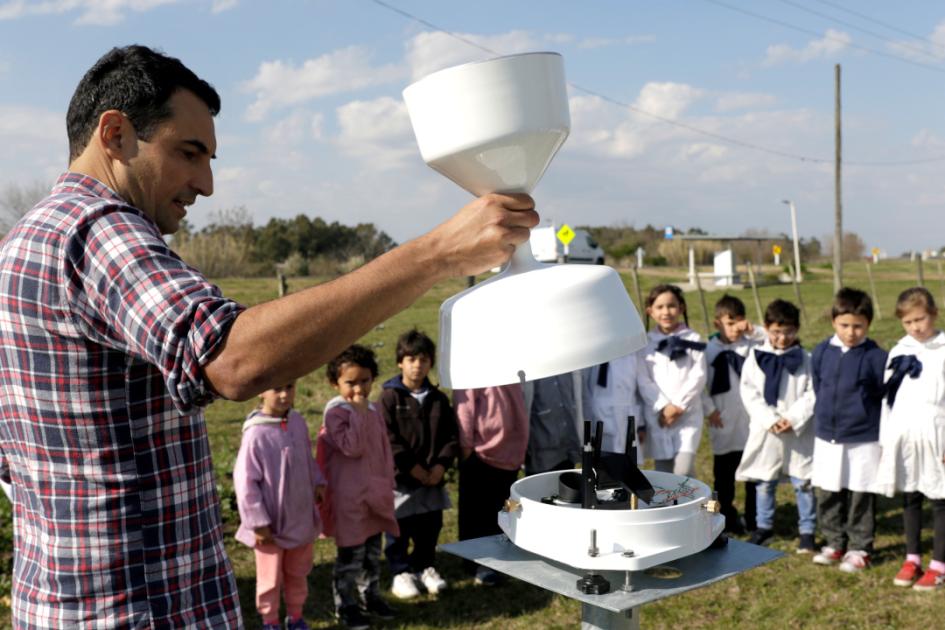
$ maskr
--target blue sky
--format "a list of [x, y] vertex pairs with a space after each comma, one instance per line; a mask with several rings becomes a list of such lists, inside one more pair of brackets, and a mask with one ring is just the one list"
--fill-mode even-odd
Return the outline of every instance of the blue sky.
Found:
[[[737, 234], [749, 229], [789, 232], [786, 198], [796, 201], [801, 235], [823, 237], [833, 228], [833, 65], [843, 68], [845, 227], [890, 253], [945, 245], [945, 3], [925, 1], [784, 0], [544, 1], [299, 0], [0, 0], [0, 189], [12, 183], [50, 182], [66, 167], [65, 110], [74, 87], [85, 70], [111, 46], [142, 42], [181, 59], [222, 93], [215, 194], [191, 207], [189, 219], [199, 227], [217, 210], [245, 205], [258, 225], [273, 216], [290, 217], [302, 212], [348, 223], [372, 221], [401, 242], [434, 226], [467, 201], [468, 195], [421, 163], [401, 97], [402, 88], [434, 69], [491, 56], [480, 47], [503, 54], [549, 49], [563, 54], [570, 89], [572, 133], [534, 193], [543, 217], [560, 223], [699, 226], [714, 233]], [[724, 141], [722, 137], [764, 148], [759, 150]]]

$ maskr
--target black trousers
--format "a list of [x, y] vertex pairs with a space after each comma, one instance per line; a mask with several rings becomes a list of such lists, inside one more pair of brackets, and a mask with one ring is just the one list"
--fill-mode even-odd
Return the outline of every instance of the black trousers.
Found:
[[[392, 576], [407, 571], [419, 573], [428, 567], [434, 566], [435, 550], [443, 522], [443, 510], [436, 510], [397, 519], [400, 530], [400, 537], [394, 537], [386, 534], [385, 555], [389, 563]], [[411, 540], [413, 544], [413, 550], [408, 554], [408, 550]]]
[[[721, 511], [726, 520], [726, 531], [739, 533], [740, 528], [738, 519], [739, 513], [734, 504], [736, 484], [735, 479], [735, 473], [742, 457], [742, 450], [713, 456], [714, 489], [721, 506]], [[745, 509], [744, 514], [746, 527], [749, 531], [756, 529], [756, 499], [755, 484], [751, 482], [745, 482]]]
[[[493, 535], [501, 533], [496, 517], [509, 495], [510, 488], [518, 476], [519, 470], [510, 471], [499, 469], [484, 463], [473, 453], [459, 465], [458, 511], [458, 527], [459, 541]], [[465, 560], [464, 565], [469, 572], [475, 570], [476, 564]]]
[[875, 509], [876, 497], [873, 493], [856, 492], [846, 489], [834, 492], [815, 488], [817, 508], [817, 521], [827, 546], [842, 551], [848, 549], [872, 553], [875, 533]]
[[[922, 504], [925, 497], [921, 492], [904, 493], [904, 503], [903, 520], [906, 539], [906, 549], [908, 554], [921, 554]], [[930, 499], [933, 515], [933, 550], [932, 559], [945, 562], [945, 499]]]

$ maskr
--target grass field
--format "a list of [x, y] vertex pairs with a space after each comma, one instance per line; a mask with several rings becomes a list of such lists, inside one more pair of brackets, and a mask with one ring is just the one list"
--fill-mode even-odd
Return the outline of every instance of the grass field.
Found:
[[[780, 628], [789, 627], [904, 628], [941, 627], [945, 612], [945, 591], [928, 594], [893, 587], [891, 580], [904, 556], [899, 499], [880, 499], [877, 514], [877, 540], [874, 569], [853, 577], [833, 569], [814, 566], [808, 556], [796, 556], [796, 514], [789, 486], [781, 488], [773, 547], [788, 553], [785, 558], [707, 588], [644, 607], [641, 624], [647, 628]], [[442, 553], [438, 564], [452, 588], [438, 597], [426, 596], [408, 603], [395, 602], [401, 617], [387, 627], [424, 628], [572, 628], [580, 623], [580, 607], [574, 602], [513, 580], [493, 590], [476, 587], [461, 573], [459, 560]], [[207, 417], [223, 511], [229, 553], [236, 571], [247, 628], [260, 627], [254, 604], [254, 569], [252, 551], [233, 540], [238, 521], [230, 475], [239, 445], [241, 423], [254, 403], [217, 402], [208, 409]], [[438, 286], [413, 306], [367, 334], [361, 342], [375, 347], [379, 358], [382, 381], [395, 373], [394, 347], [398, 334], [414, 325], [436, 336], [439, 303], [466, 285], [459, 280]], [[909, 263], [884, 261], [875, 268], [876, 284], [883, 318], [875, 321], [870, 335], [887, 349], [903, 334], [892, 313], [897, 292], [915, 283], [915, 274]], [[808, 350], [831, 332], [828, 311], [833, 285], [829, 269], [809, 268], [801, 290], [808, 317], [800, 336]], [[310, 577], [311, 591], [305, 611], [306, 620], [315, 628], [334, 627], [329, 581], [334, 553], [332, 541], [319, 541], [316, 546], [316, 565]], [[299, 381], [296, 407], [308, 419], [313, 437], [320, 425], [323, 405], [333, 395], [321, 370]], [[226, 295], [250, 305], [275, 298], [276, 281], [226, 279], [219, 282]], [[659, 268], [641, 271], [642, 291], [661, 281], [685, 281], [685, 270]], [[711, 454], [705, 434], [697, 462], [697, 478], [712, 484]], [[759, 291], [762, 305], [776, 297], [794, 300], [792, 284], [763, 286]], [[869, 290], [865, 265], [858, 263], [846, 267], [845, 284]], [[706, 334], [698, 294], [688, 293], [690, 324], [701, 333]], [[926, 272], [926, 285], [940, 301], [945, 288], [934, 267]], [[456, 513], [449, 509], [440, 542], [456, 541]], [[752, 319], [756, 311], [750, 290], [732, 291], [744, 301]], [[10, 529], [5, 522], [0, 545], [8, 554]], [[311, 280], [291, 279], [290, 290], [298, 290], [315, 282]], [[931, 546], [931, 529], [923, 531], [927, 559]], [[0, 582], [3, 604], [8, 604], [8, 581]], [[706, 292], [709, 309], [721, 293]], [[451, 470], [449, 486], [455, 502], [456, 479]], [[9, 516], [9, 505], [1, 498], [0, 514]], [[634, 294], [629, 274], [623, 276], [629, 291]]]

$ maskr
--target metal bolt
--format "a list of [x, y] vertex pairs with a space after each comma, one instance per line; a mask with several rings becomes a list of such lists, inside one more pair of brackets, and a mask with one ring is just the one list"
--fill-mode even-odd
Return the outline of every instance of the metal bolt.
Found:
[[635, 552], [631, 550], [627, 550], [622, 553], [622, 557], [630, 558], [635, 556]]
[[596, 530], [593, 528], [590, 532], [590, 545], [588, 549], [588, 555], [591, 557], [597, 557], [599, 553], [596, 542]]

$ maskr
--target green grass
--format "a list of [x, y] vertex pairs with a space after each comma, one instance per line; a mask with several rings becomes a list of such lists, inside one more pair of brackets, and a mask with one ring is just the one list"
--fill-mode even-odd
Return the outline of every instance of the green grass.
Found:
[[[796, 514], [790, 487], [781, 487], [773, 547], [788, 553], [783, 559], [700, 590], [649, 605], [642, 610], [642, 625], [647, 628], [733, 628], [835, 627], [860, 628], [939, 627], [945, 610], [943, 592], [924, 594], [892, 586], [891, 580], [904, 555], [899, 499], [880, 499], [877, 514], [877, 542], [874, 568], [862, 575], [850, 576], [833, 569], [814, 566], [809, 558], [794, 555]], [[408, 603], [396, 602], [401, 617], [387, 626], [411, 628], [574, 628], [580, 621], [580, 606], [570, 600], [513, 580], [496, 589], [476, 588], [463, 574], [458, 559], [442, 553], [438, 564], [452, 588], [438, 597], [425, 596]], [[219, 401], [208, 409], [207, 418], [223, 512], [228, 551], [235, 567], [247, 628], [260, 627], [254, 604], [254, 568], [252, 551], [232, 539], [238, 524], [230, 472], [239, 446], [241, 423], [254, 404]], [[361, 342], [376, 347], [383, 380], [395, 373], [394, 348], [398, 334], [415, 325], [436, 337], [439, 303], [466, 285], [459, 280], [439, 285], [410, 308], [364, 336]], [[875, 270], [882, 319], [875, 321], [870, 335], [888, 349], [903, 334], [892, 314], [896, 294], [916, 281], [913, 269], [907, 262], [883, 262]], [[830, 270], [810, 269], [801, 288], [809, 320], [800, 334], [808, 350], [831, 332], [828, 312], [832, 290]], [[335, 551], [331, 540], [316, 543], [316, 564], [310, 578], [311, 591], [305, 610], [306, 620], [315, 628], [334, 627], [329, 580]], [[323, 405], [333, 394], [324, 377], [324, 369], [299, 380], [296, 407], [308, 420], [313, 437], [320, 425]], [[218, 282], [226, 294], [249, 305], [275, 298], [275, 280], [227, 279]], [[660, 268], [641, 271], [643, 295], [654, 283], [685, 280], [685, 270]], [[711, 484], [712, 458], [705, 434], [697, 461], [697, 477]], [[762, 287], [759, 292], [762, 305], [776, 297], [794, 300], [793, 287], [789, 284]], [[868, 290], [865, 265], [849, 264], [844, 271], [847, 284]], [[690, 324], [701, 333], [706, 334], [698, 294], [688, 293]], [[457, 540], [456, 510], [448, 510], [440, 543]], [[940, 299], [944, 290], [935, 268], [926, 269], [926, 286]], [[5, 519], [0, 530], [0, 548], [9, 556], [9, 521]], [[750, 290], [731, 291], [745, 302], [751, 319], [756, 318]], [[0, 614], [8, 603], [9, 581], [0, 581]], [[315, 284], [315, 280], [291, 279], [291, 291]], [[706, 292], [706, 301], [710, 309], [721, 292]], [[456, 478], [451, 470], [448, 483], [455, 503]], [[9, 518], [9, 505], [0, 498], [0, 515]], [[924, 548], [931, 549], [931, 530], [924, 530]], [[623, 273], [625, 283], [633, 296], [630, 274]], [[774, 268], [760, 272], [773, 275]]]

